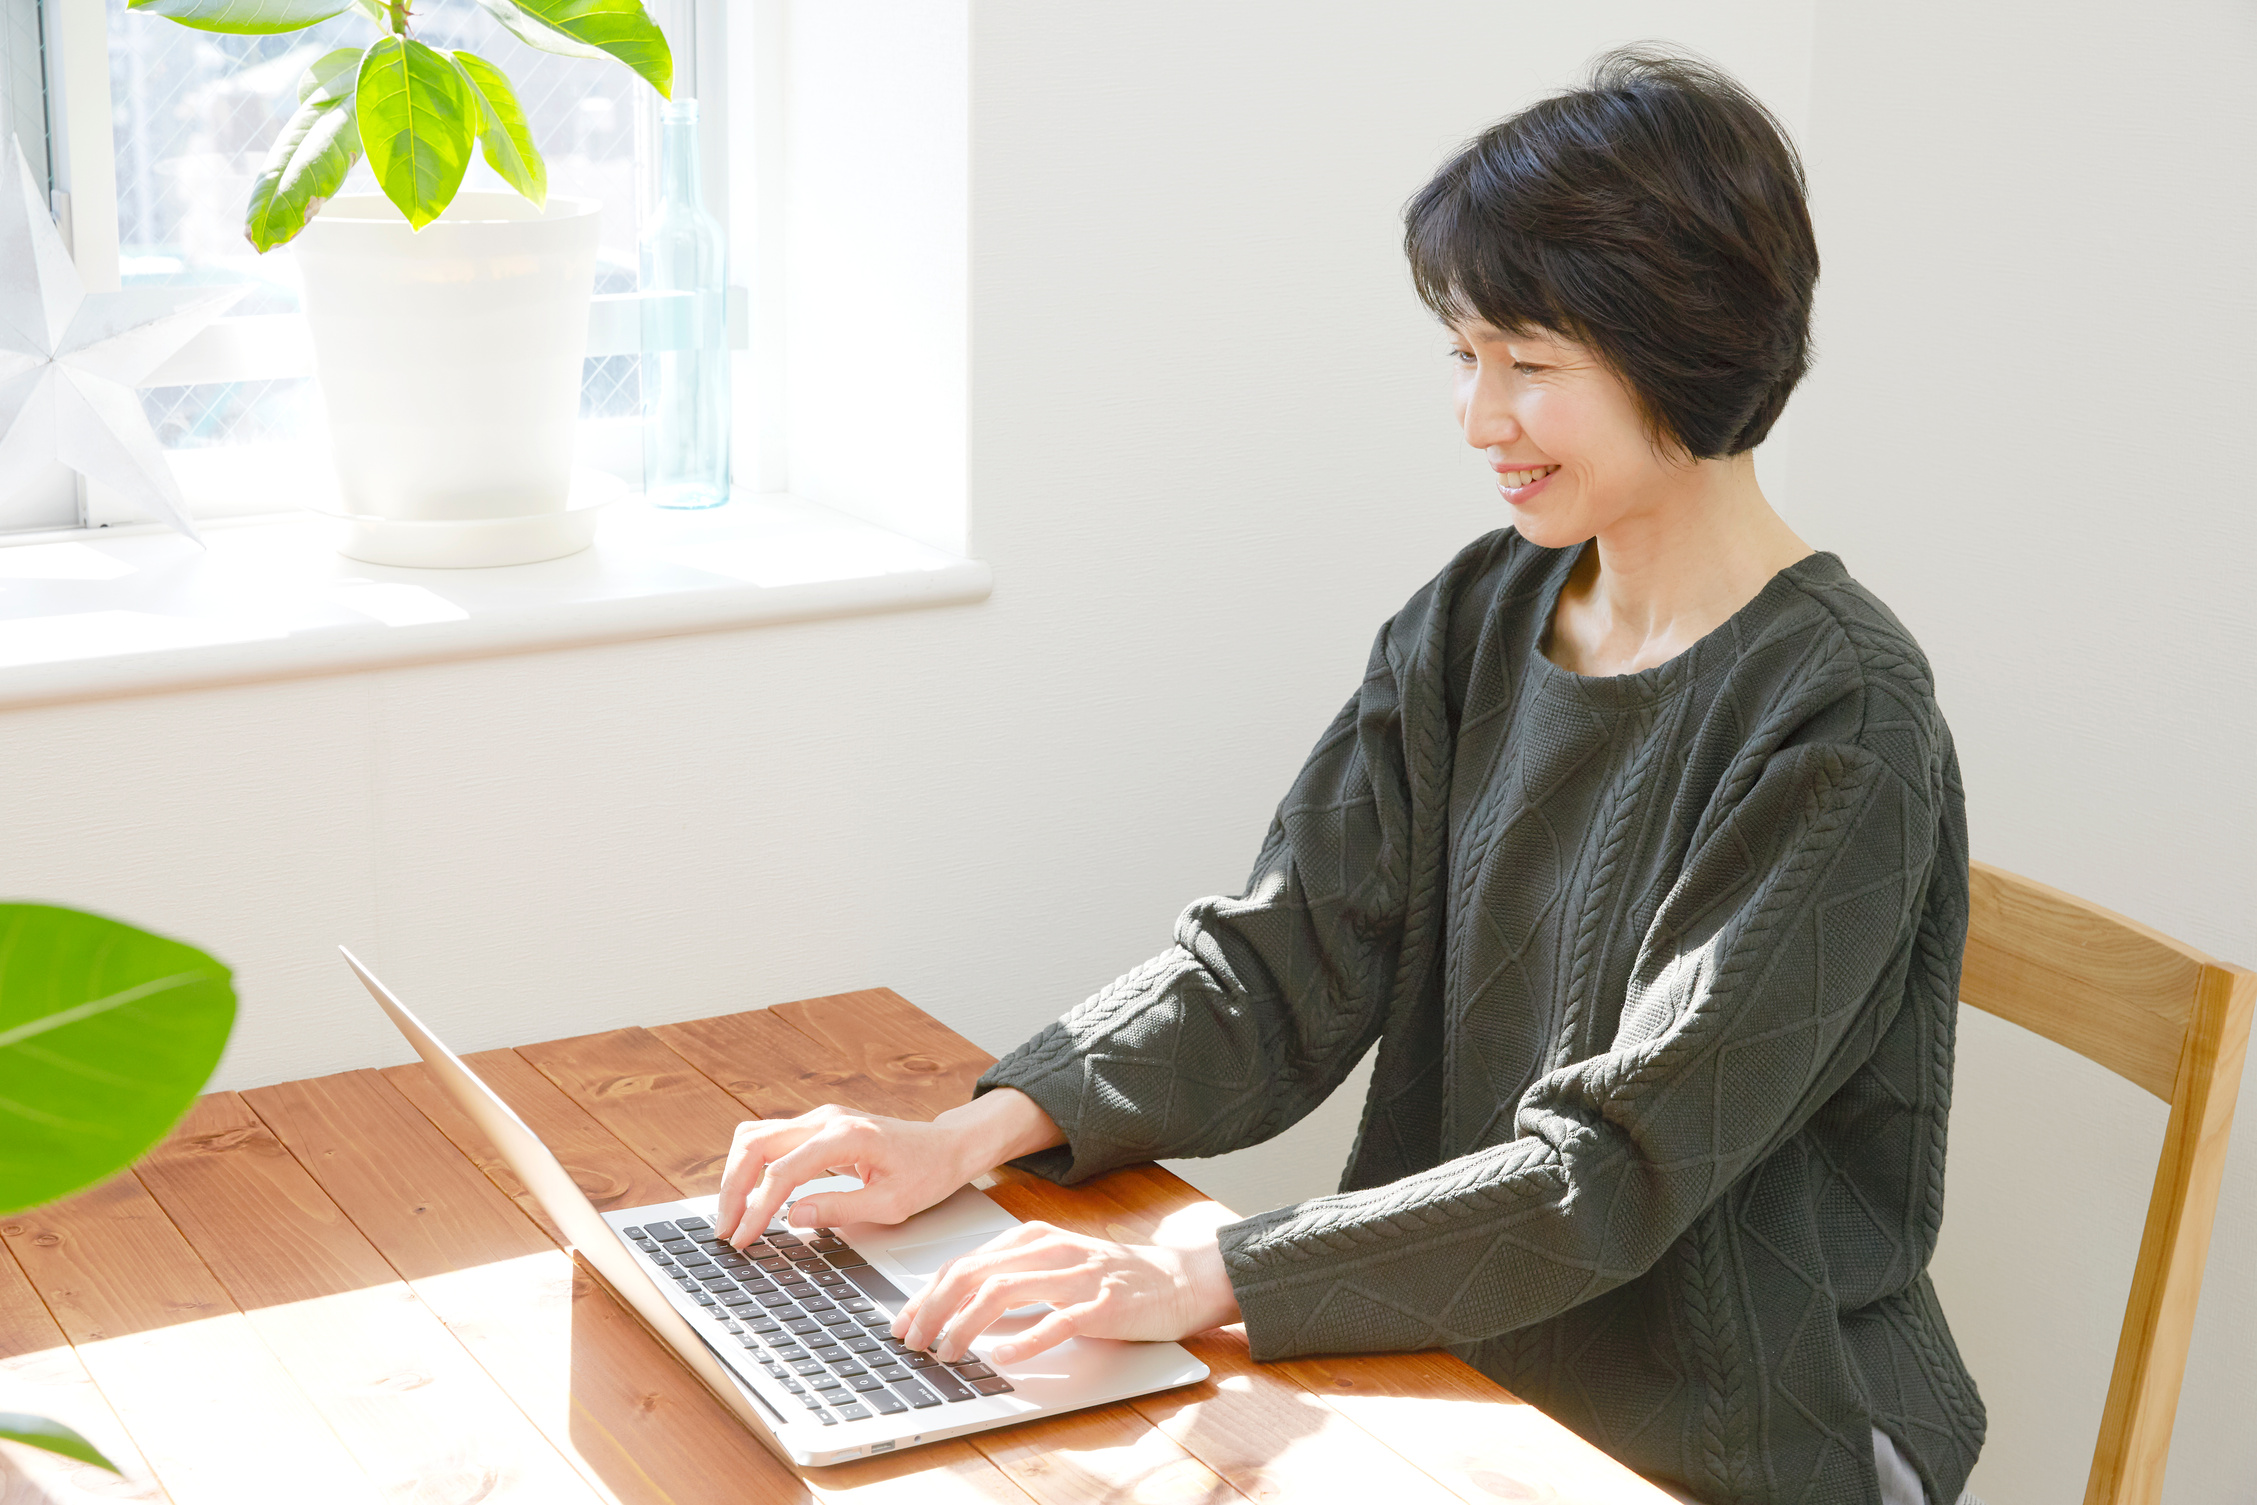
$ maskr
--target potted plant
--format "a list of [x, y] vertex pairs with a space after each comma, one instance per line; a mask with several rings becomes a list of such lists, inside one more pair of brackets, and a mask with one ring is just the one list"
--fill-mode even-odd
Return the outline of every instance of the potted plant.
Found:
[[[143, 1155], [185, 1114], [216, 1064], [233, 1024], [235, 1005], [229, 969], [199, 950], [109, 919], [71, 909], [37, 904], [0, 904], [0, 1216], [46, 1204], [107, 1179]], [[0, 1437], [117, 1471], [93, 1444], [66, 1423], [23, 1413], [0, 1412]]]
[[[485, 58], [420, 42], [406, 0], [132, 0], [128, 8], [201, 30], [257, 34], [288, 33], [355, 11], [379, 30], [365, 47], [339, 47], [314, 60], [298, 86], [299, 103], [255, 182], [245, 210], [245, 234], [262, 253], [294, 242], [333, 445], [349, 555], [387, 564], [517, 563], [572, 552], [592, 538], [593, 510], [573, 505], [571, 463], [597, 236], [595, 201], [548, 197], [545, 166], [509, 78]], [[670, 98], [673, 64], [666, 38], [639, 0], [477, 0], [517, 38], [542, 50], [621, 62]], [[516, 194], [459, 192], [473, 153], [478, 153]], [[347, 173], [364, 156], [381, 192], [338, 196]]]

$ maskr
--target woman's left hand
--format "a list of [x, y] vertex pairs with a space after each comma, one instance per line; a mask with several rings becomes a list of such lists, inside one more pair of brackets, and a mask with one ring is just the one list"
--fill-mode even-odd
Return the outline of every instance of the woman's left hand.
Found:
[[1155, 1245], [1124, 1244], [1069, 1232], [1041, 1222], [1024, 1223], [978, 1250], [945, 1264], [891, 1325], [894, 1335], [912, 1347], [929, 1350], [944, 1362], [961, 1362], [975, 1338], [1010, 1308], [1046, 1301], [1055, 1309], [990, 1354], [994, 1362], [1008, 1364], [1027, 1359], [1077, 1335], [1134, 1340], [1172, 1340], [1237, 1320], [1240, 1313], [1212, 1230], [1236, 1216], [1217, 1208], [1221, 1216], [1163, 1225]]

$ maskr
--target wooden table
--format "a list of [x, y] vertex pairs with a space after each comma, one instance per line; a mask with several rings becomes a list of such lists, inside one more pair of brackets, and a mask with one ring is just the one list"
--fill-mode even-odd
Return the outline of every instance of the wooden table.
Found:
[[[128, 1469], [129, 1479], [0, 1444], [0, 1505], [168, 1499], [179, 1505], [433, 1505], [745, 1502], [1114, 1502], [1357, 1501], [1383, 1505], [1549, 1500], [1665, 1505], [1668, 1497], [1454, 1358], [1437, 1352], [1253, 1364], [1237, 1327], [1187, 1340], [1214, 1373], [1199, 1385], [831, 1468], [796, 1470], [762, 1447], [565, 1250], [538, 1208], [419, 1064], [209, 1095], [137, 1170], [65, 1203], [0, 1221], [0, 1410], [37, 1410], [74, 1424]], [[715, 1190], [734, 1125], [747, 1116], [793, 1115], [827, 1100], [919, 1119], [961, 1102], [991, 1057], [888, 990], [871, 990], [655, 1028], [622, 1030], [471, 1056], [473, 1066], [549, 1144], [599, 1206], [624, 1206]], [[1004, 1169], [992, 1194], [1017, 1215], [1133, 1240], [1198, 1193], [1149, 1164], [1068, 1190]]]

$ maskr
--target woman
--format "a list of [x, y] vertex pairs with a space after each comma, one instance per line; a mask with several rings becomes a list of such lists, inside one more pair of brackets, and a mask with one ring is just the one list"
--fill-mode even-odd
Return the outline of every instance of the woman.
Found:
[[951, 1359], [1006, 1308], [1041, 1300], [1055, 1311], [993, 1358], [1016, 1362], [1075, 1333], [1167, 1339], [1242, 1319], [1256, 1358], [1446, 1346], [1641, 1471], [1706, 1502], [1953, 1501], [1978, 1454], [1984, 1415], [1924, 1272], [1938, 1231], [1967, 871], [1961, 784], [1921, 651], [1901, 623], [1828, 553], [1814, 553], [1765, 502], [1751, 458], [1806, 368], [1816, 257], [1797, 156], [1765, 109], [1725, 76], [1685, 61], [1628, 50], [1601, 59], [1588, 86], [1538, 103], [1466, 145], [1406, 207], [1406, 246], [1419, 293], [1449, 329], [1459, 422], [1496, 470], [1512, 526], [1469, 546], [1380, 630], [1363, 683], [1322, 738], [1277, 813], [1243, 896], [1197, 901], [1178, 920], [1174, 945], [1021, 1046], [982, 1077], [974, 1102], [920, 1125], [831, 1110], [739, 1130], [717, 1219], [742, 1244], [802, 1180], [851, 1165], [867, 1189], [797, 1202], [794, 1222], [896, 1221], [1006, 1159], [1066, 1183], [1144, 1158], [1216, 1155], [1267, 1139], [1308, 1113], [1377, 1044], [1363, 1124], [1337, 1194], [1235, 1220], [1220, 1212], [1133, 1247], [1031, 1225], [946, 1268], [897, 1324], [897, 1335]]

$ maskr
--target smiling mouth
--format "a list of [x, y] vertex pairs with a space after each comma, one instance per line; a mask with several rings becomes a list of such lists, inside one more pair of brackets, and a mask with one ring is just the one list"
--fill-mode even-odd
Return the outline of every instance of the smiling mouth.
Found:
[[1509, 489], [1518, 489], [1529, 485], [1553, 473], [1560, 468], [1557, 464], [1515, 471], [1500, 472], [1498, 476], [1499, 484]]

